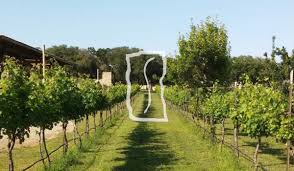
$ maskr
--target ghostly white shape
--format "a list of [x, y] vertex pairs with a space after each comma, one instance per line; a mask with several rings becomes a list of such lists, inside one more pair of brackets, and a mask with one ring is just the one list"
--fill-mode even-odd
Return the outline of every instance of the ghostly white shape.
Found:
[[[163, 94], [164, 96], [164, 89], [163, 80], [166, 74], [166, 65], [167, 63], [165, 53], [161, 51], [138, 51], [140, 52], [130, 54], [126, 54], [127, 69], [126, 73], [127, 91], [126, 103], [129, 115], [129, 118], [134, 121], [143, 122], [168, 122], [168, 119], [166, 111], [166, 104]], [[160, 55], [162, 59], [163, 63], [163, 70], [162, 75], [159, 81], [161, 92], [160, 90], [160, 95], [163, 107], [163, 118], [143, 118], [137, 117], [133, 115], [133, 109], [131, 105], [131, 98], [130, 100], [131, 94], [131, 86], [130, 77], [131, 69], [130, 58], [136, 57], [143, 55]], [[146, 68], [149, 62], [153, 60], [155, 58], [151, 58], [145, 63], [144, 70], [144, 75], [147, 83], [149, 96], [148, 103], [148, 105], [144, 111], [144, 113], [146, 113], [151, 104], [151, 92], [146, 74]]]
[[151, 104], [151, 87], [150, 87], [146, 72], [147, 65], [153, 60], [155, 59], [154, 57], [149, 59], [148, 59], [145, 64], [144, 67], [144, 75], [148, 89], [148, 104], [144, 111], [144, 114], [147, 113], [148, 110]]

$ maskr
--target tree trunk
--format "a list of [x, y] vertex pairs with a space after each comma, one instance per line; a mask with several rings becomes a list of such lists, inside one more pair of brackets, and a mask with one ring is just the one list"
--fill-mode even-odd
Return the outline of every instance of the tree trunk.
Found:
[[210, 121], [211, 135], [211, 142], [214, 143], [215, 141], [215, 126], [213, 117], [210, 117]]
[[105, 121], [109, 120], [108, 119], [108, 110], [106, 108], [105, 113]]
[[287, 144], [287, 166], [286, 171], [289, 171], [290, 169], [290, 144], [291, 144], [289, 140], [288, 139], [286, 146]]
[[63, 136], [63, 145], [64, 143], [63, 148], [63, 153], [66, 154], [68, 150], [68, 142], [66, 132], [67, 127], [67, 123], [64, 123], [63, 121], [62, 125], [64, 138]]
[[[75, 124], [74, 129], [74, 136], [76, 134], [78, 136], [79, 142], [79, 148], [83, 147], [82, 146], [82, 139], [79, 133], [79, 131], [77, 126], [77, 122], [75, 119], [75, 123], [73, 124]], [[74, 140], [75, 142], [76, 145], [76, 140]], [[73, 138], [76, 139], [76, 137]]]
[[255, 170], [258, 170], [258, 153], [261, 141], [261, 139], [262, 138], [258, 137], [258, 140], [255, 151], [254, 156]]
[[42, 134], [42, 138], [43, 146], [46, 154], [46, 158], [47, 156], [49, 167], [51, 163], [51, 161], [47, 148], [46, 143], [45, 132], [45, 128], [42, 128], [41, 132]]
[[103, 127], [103, 111], [100, 111], [100, 125], [99, 123], [100, 127]]
[[76, 118], [74, 121], [74, 125], [73, 138], [74, 144], [77, 145], [77, 141], [76, 143], [77, 139], [76, 141], [77, 137], [76, 134], [77, 136], [76, 129]]
[[93, 115], [94, 128], [95, 134], [96, 132], [96, 127], [97, 129], [96, 120], [96, 112], [94, 112]]
[[203, 114], [203, 138], [205, 138], [206, 134], [206, 118]]
[[14, 171], [14, 165], [13, 156], [12, 152], [15, 144], [15, 137], [13, 134], [12, 138], [8, 138], [8, 146], [7, 144], [8, 149], [8, 153], [9, 165], [9, 171]]
[[222, 148], [225, 140], [225, 119], [223, 119], [222, 122], [222, 135], [221, 144], [222, 144], [221, 148]]
[[112, 110], [110, 105], [109, 110], [110, 121], [112, 118]]
[[44, 165], [46, 171], [46, 164], [45, 163], [43, 154], [42, 141], [43, 138], [41, 137], [43, 136], [42, 131], [42, 127], [40, 127], [40, 130], [38, 134], [39, 134], [39, 148], [40, 156], [42, 160], [43, 165]]
[[239, 153], [239, 149], [238, 138], [239, 130], [238, 126], [239, 128], [238, 123], [237, 121], [237, 125], [234, 126], [234, 137], [235, 151], [238, 158], [239, 158], [240, 154]]
[[90, 115], [86, 114], [86, 122], [85, 126], [86, 124], [85, 132], [88, 137], [89, 135], [89, 116]]

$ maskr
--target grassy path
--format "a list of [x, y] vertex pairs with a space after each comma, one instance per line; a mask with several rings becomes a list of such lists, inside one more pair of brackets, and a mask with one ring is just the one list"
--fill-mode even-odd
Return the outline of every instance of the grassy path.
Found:
[[[208, 141], [201, 138], [200, 131], [182, 117], [173, 111], [168, 110], [169, 123], [145, 123], [133, 122], [126, 117], [114, 127], [107, 131], [112, 135], [108, 138], [101, 138], [100, 143], [82, 154], [77, 163], [67, 170], [143, 170], [247, 170], [248, 168], [241, 167], [229, 151], [220, 151], [218, 147], [210, 145]], [[159, 97], [155, 94], [152, 95], [152, 102], [151, 107], [148, 113], [144, 115], [141, 114], [146, 104], [147, 96], [142, 94], [137, 99], [134, 108], [134, 112], [142, 117], [160, 117], [162, 113], [162, 104]]]

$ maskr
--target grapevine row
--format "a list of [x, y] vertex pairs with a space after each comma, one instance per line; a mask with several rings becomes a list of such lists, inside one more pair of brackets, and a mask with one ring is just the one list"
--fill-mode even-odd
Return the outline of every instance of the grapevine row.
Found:
[[224, 144], [225, 134], [225, 119], [232, 119], [234, 127], [234, 147], [239, 158], [238, 136], [240, 131], [241, 132], [246, 135], [257, 139], [257, 143], [254, 158], [255, 167], [258, 167], [258, 153], [260, 146], [262, 137], [266, 137], [270, 136], [275, 137], [277, 141], [287, 143], [287, 149], [289, 150], [290, 141], [294, 138], [294, 119], [286, 113], [288, 100], [284, 94], [279, 90], [269, 86], [260, 84], [253, 84], [248, 81], [246, 81], [242, 86], [240, 85], [234, 87], [224, 88], [216, 84], [208, 90], [203, 88], [200, 88], [193, 90], [180, 86], [175, 85], [175, 86], [166, 87], [165, 92], [165, 98], [173, 104], [179, 106], [185, 111], [192, 113], [192, 117], [198, 120], [202, 119], [204, 124], [205, 122], [210, 126], [211, 138], [213, 142], [215, 139], [215, 124], [221, 124], [222, 129], [221, 143]]
[[[48, 69], [44, 78], [41, 72], [40, 67], [36, 67], [29, 72], [13, 59], [7, 59], [4, 63], [3, 70], [1, 74], [0, 87], [0, 139], [4, 134], [8, 139], [8, 148], [9, 170], [14, 170], [13, 154], [12, 154], [14, 146], [17, 140], [22, 144], [29, 135], [31, 126], [40, 128], [40, 150], [43, 146], [44, 153], [40, 151], [41, 158], [47, 158], [50, 166], [51, 160], [46, 145], [45, 129], [51, 130], [57, 123], [62, 123], [64, 145], [63, 146], [64, 155], [68, 150], [67, 129], [67, 125], [69, 121], [74, 121], [75, 125], [74, 132], [79, 135], [76, 124], [84, 118], [86, 121], [86, 129], [85, 134], [89, 136], [89, 114], [95, 116], [98, 111], [109, 110], [111, 115], [111, 108], [116, 104], [120, 103], [125, 100], [127, 87], [125, 85], [119, 84], [106, 88], [98, 84], [93, 80], [86, 78], [70, 76], [62, 67], [58, 66]], [[140, 88], [134, 85], [132, 92], [137, 92]], [[95, 128], [97, 127], [94, 118]]]

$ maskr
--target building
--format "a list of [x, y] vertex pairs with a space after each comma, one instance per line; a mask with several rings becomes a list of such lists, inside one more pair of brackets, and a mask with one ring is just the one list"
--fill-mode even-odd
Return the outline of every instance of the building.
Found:
[[[41, 50], [18, 41], [3, 35], [0, 35], [0, 63], [2, 63], [5, 55], [16, 58], [21, 63], [24, 65], [31, 65], [35, 63], [42, 63], [42, 52]], [[64, 59], [57, 57], [50, 56], [46, 56], [46, 61], [47, 65], [51, 65], [52, 63], [56, 62], [61, 65], [74, 65], [74, 63], [66, 61]]]
[[[113, 85], [112, 82], [112, 72], [102, 72], [102, 78], [100, 79], [97, 77], [99, 83], [103, 86], [112, 86]], [[96, 81], [97, 83], [97, 80]]]

